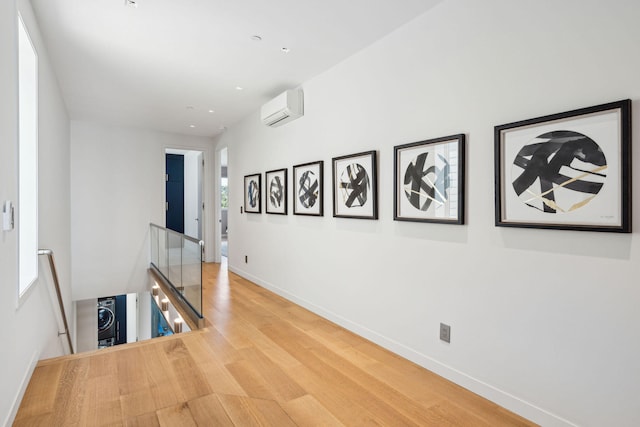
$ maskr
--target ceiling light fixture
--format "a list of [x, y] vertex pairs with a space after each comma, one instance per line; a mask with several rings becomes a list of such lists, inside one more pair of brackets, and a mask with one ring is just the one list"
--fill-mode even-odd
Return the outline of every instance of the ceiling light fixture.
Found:
[[209, 109], [208, 112], [211, 113], [215, 113], [215, 110], [211, 109]]
[[128, 6], [133, 8], [137, 8], [138, 6], [138, 5], [136, 0], [124, 0], [125, 7], [126, 6]]
[[190, 124], [189, 126], [190, 128], [194, 128], [197, 127], [193, 124]]
[[290, 48], [284, 47], [282, 47], [281, 50], [283, 53], [288, 53], [290, 52]]
[[236, 86], [235, 89], [239, 91], [242, 91], [244, 88], [240, 86]]
[[259, 42], [260, 41], [262, 41], [262, 37], [258, 35], [254, 35], [250, 37], [251, 40]]

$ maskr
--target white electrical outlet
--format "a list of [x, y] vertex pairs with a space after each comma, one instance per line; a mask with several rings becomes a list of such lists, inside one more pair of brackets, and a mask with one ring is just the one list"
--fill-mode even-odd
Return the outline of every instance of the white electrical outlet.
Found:
[[440, 340], [444, 341], [445, 342], [450, 343], [450, 339], [451, 327], [448, 325], [441, 323], [440, 324]]

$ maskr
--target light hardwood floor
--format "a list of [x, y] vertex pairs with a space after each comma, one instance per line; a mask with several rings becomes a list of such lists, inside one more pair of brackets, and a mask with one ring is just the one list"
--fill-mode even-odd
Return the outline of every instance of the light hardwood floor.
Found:
[[121, 346], [89, 353], [41, 361], [34, 372], [15, 421], [16, 426], [322, 426], [523, 426], [533, 424], [462, 388], [383, 349], [308, 311], [213, 264], [206, 264], [203, 294], [205, 315], [210, 323], [204, 330]]

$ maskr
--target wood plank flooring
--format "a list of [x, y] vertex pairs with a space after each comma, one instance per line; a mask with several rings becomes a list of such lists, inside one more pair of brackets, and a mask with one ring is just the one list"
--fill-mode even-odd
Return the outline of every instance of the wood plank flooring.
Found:
[[354, 426], [528, 426], [533, 424], [462, 388], [278, 296], [227, 271], [218, 264], [206, 264], [204, 270], [203, 303], [209, 326], [202, 330], [71, 356], [41, 361], [34, 372], [15, 421], [15, 426]]

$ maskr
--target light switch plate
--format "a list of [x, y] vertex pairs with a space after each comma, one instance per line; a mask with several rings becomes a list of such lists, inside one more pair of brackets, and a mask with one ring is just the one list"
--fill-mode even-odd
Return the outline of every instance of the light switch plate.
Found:
[[7, 201], [3, 204], [2, 215], [2, 231], [8, 231], [13, 230], [14, 226], [14, 208], [11, 201]]

